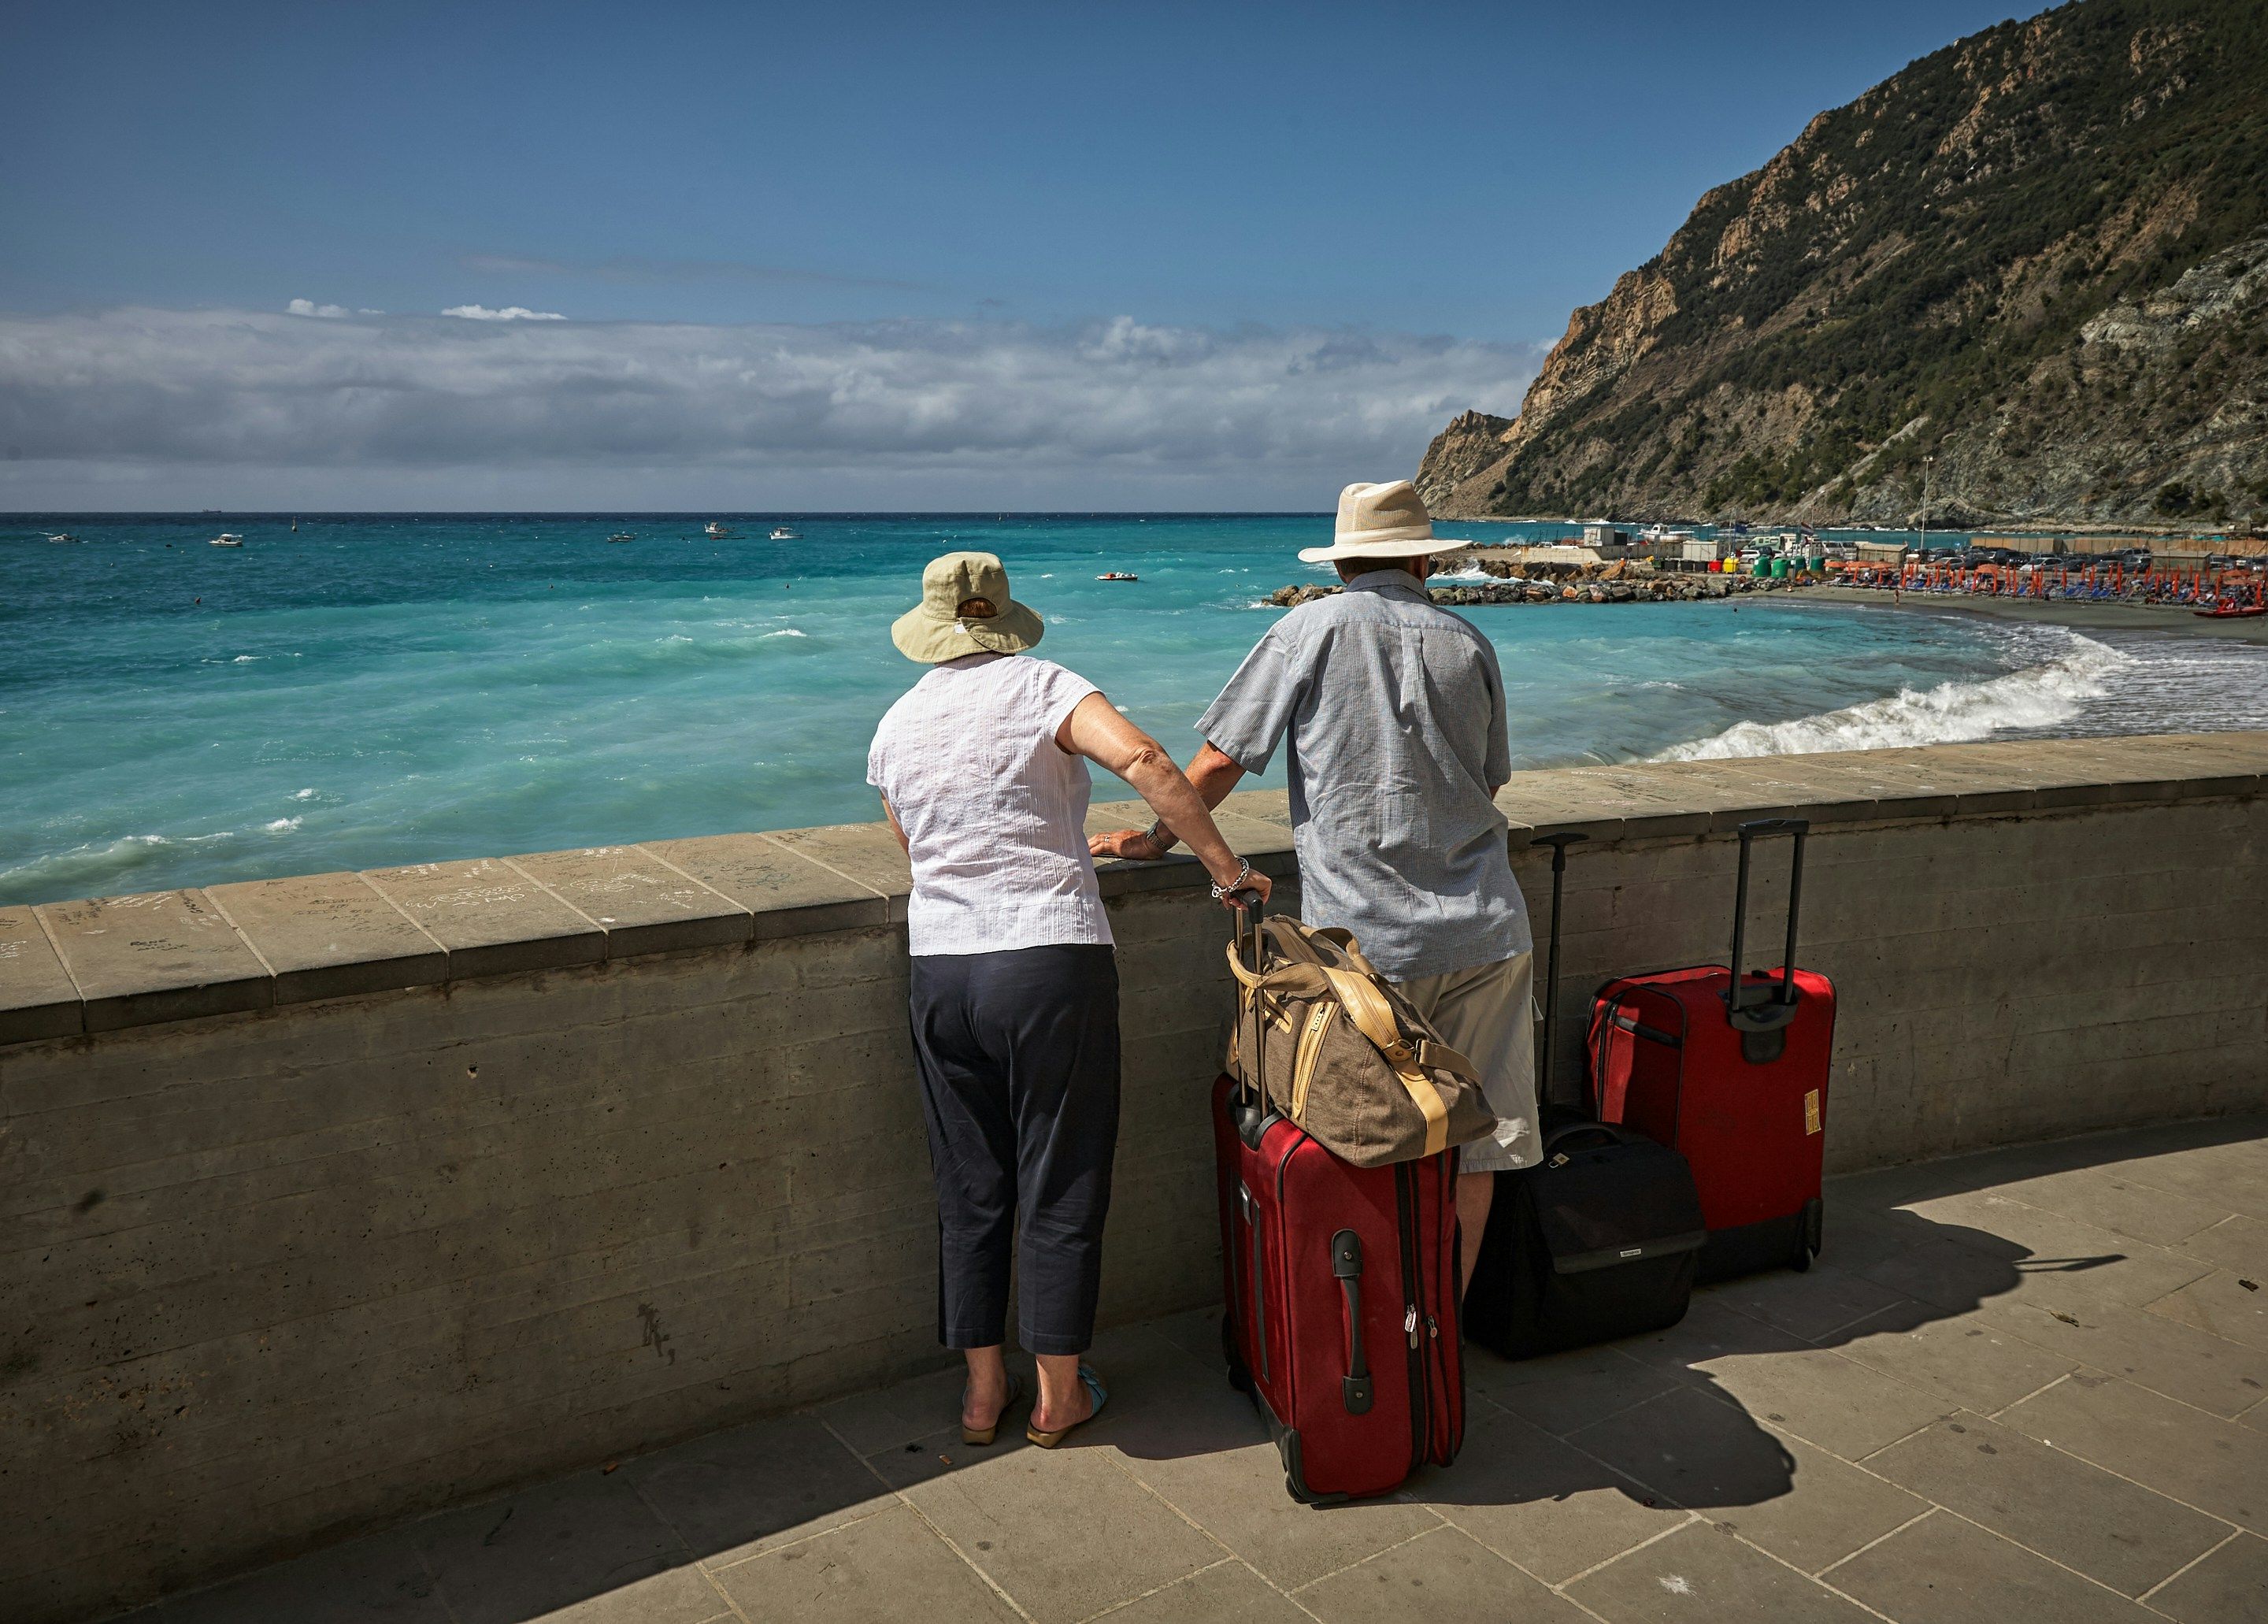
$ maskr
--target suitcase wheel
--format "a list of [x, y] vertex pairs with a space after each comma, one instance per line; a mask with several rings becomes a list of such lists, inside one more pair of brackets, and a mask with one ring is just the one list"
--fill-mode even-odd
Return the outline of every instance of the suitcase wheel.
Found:
[[1237, 1346], [1231, 1316], [1224, 1311], [1220, 1324], [1222, 1348], [1227, 1367], [1227, 1382], [1232, 1390], [1248, 1394], [1252, 1391], [1252, 1378], [1240, 1355]]
[[1805, 1205], [1795, 1244], [1789, 1259], [1789, 1266], [1797, 1272], [1807, 1272], [1821, 1249], [1823, 1226], [1823, 1207], [1821, 1199], [1814, 1198]]

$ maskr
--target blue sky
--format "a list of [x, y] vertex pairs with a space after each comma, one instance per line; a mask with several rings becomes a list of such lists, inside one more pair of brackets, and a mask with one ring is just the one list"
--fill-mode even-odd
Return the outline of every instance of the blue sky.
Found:
[[[268, 505], [871, 506], [1225, 506], [1324, 505], [1346, 458], [1412, 463], [1437, 420], [1467, 403], [1507, 412], [1569, 313], [1657, 250], [1704, 189], [1760, 165], [1815, 114], [2008, 11], [1990, 4], [1373, 6], [279, 5], [8, 3], [0, 84], [0, 506]], [[441, 312], [518, 308], [565, 321], [469, 321]], [[352, 394], [382, 356], [387, 406]], [[762, 405], [712, 393], [725, 373], [762, 394]], [[674, 432], [673, 423], [723, 414], [728, 431]], [[1032, 425], [1052, 417], [1087, 425], [1055, 441]], [[1174, 385], [1138, 403], [1136, 373]], [[560, 401], [615, 389], [612, 410]]]

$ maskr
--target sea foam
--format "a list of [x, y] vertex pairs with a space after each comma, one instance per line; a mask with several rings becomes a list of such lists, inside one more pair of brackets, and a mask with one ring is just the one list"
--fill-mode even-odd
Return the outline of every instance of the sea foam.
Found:
[[1743, 721], [1710, 738], [1671, 747], [1652, 757], [1659, 761], [1748, 757], [1973, 742], [2006, 731], [2058, 727], [2078, 716], [2088, 700], [2102, 696], [2111, 675], [2135, 663], [2132, 656], [2091, 639], [2066, 631], [2069, 647], [2047, 662], [1989, 679], [1949, 681], [1926, 690], [1905, 689], [1894, 695], [1816, 715], [1773, 723]]

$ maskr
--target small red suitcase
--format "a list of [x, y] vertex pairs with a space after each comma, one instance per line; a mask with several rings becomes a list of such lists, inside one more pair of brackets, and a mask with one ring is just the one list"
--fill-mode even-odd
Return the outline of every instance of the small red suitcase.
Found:
[[[1454, 1149], [1416, 1161], [1363, 1170], [1340, 1159], [1224, 1072], [1212, 1091], [1226, 1310], [1221, 1326], [1232, 1384], [1249, 1393], [1278, 1448], [1292, 1498], [1314, 1504], [1388, 1493], [1422, 1463], [1450, 1464], [1462, 1444], [1464, 1402], [1459, 1301]], [[1240, 1012], [1239, 1049], [1256, 1057], [1265, 1033], [1248, 1006]]]
[[1605, 984], [1594, 999], [1588, 1030], [1588, 1060], [1602, 1117], [1675, 1148], [1690, 1164], [1709, 1236], [1699, 1263], [1701, 1278], [1714, 1279], [1781, 1265], [1806, 1269], [1822, 1244], [1823, 1144], [1836, 995], [1828, 978], [1794, 966], [1807, 820], [1774, 818], [1741, 825], [1731, 964], [1742, 963], [1751, 848], [1756, 838], [1786, 833], [1793, 837], [1786, 946], [1780, 968], [1734, 976], [1727, 965], [1705, 965], [1618, 978]]

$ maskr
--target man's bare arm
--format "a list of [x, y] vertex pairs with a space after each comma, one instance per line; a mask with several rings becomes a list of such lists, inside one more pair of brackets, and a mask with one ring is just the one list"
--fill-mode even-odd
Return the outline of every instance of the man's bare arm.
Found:
[[[1184, 775], [1209, 810], [1220, 803], [1244, 775], [1244, 769], [1208, 742], [1192, 760]], [[1144, 830], [1121, 830], [1091, 837], [1090, 854], [1152, 861], [1165, 855], [1164, 851]]]

